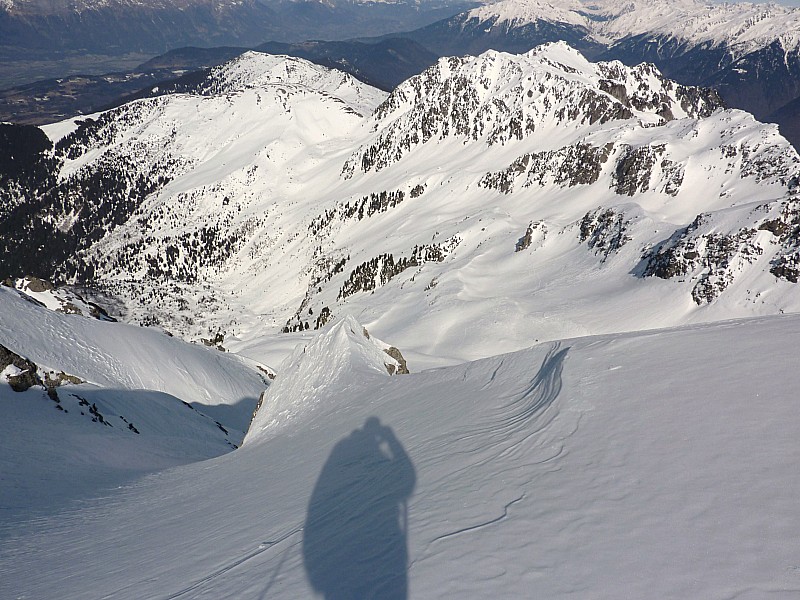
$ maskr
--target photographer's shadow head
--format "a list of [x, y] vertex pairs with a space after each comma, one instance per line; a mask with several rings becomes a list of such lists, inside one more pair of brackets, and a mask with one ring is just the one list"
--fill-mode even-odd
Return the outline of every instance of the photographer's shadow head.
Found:
[[414, 489], [416, 476], [413, 464], [391, 428], [382, 424], [377, 417], [369, 417], [363, 425], [335, 445], [320, 474], [310, 500], [304, 530], [303, 551], [306, 570], [313, 588], [327, 599], [359, 599], [374, 598], [403, 600], [407, 599], [407, 534], [408, 520], [407, 501]]

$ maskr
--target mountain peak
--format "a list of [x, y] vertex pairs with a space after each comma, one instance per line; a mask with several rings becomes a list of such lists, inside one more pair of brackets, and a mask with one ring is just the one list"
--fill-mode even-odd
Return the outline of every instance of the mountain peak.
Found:
[[[344, 166], [345, 177], [351, 177], [357, 168], [364, 171], [379, 170], [397, 161], [413, 147], [433, 139], [458, 138], [500, 145], [534, 137], [543, 144], [583, 130], [587, 135], [596, 124], [628, 120], [647, 127], [659, 125], [676, 118], [707, 116], [723, 104], [714, 91], [677, 85], [665, 78], [655, 66], [646, 63], [630, 68], [619, 62], [591, 63], [564, 41], [539, 46], [522, 56], [489, 50], [477, 57], [444, 58], [421, 74], [399, 85], [372, 115], [373, 128], [379, 138], [356, 152]], [[541, 131], [552, 132], [551, 138]]]
[[218, 67], [212, 68], [206, 78], [199, 86], [198, 91], [207, 94], [222, 94], [250, 89], [277, 86], [285, 86], [337, 98], [361, 113], [369, 113], [384, 95], [346, 73], [321, 66], [301, 58], [282, 55], [275, 55], [254, 51], [248, 51]]
[[[355, 377], [360, 385], [365, 381], [373, 380], [378, 381], [400, 371], [405, 362], [398, 359], [397, 350], [371, 336], [367, 330], [352, 316], [348, 314], [328, 328], [321, 331], [310, 342], [299, 344], [278, 370], [280, 374], [270, 388], [263, 394], [244, 442], [258, 440], [264, 432], [302, 415], [314, 414], [316, 408], [325, 409], [324, 403], [334, 390], [339, 390], [351, 384]], [[336, 407], [326, 407], [332, 411]]]

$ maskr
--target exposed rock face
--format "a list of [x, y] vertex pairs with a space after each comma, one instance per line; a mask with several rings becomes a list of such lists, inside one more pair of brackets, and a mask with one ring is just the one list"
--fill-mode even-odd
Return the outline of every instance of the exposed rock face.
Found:
[[753, 262], [763, 253], [763, 249], [755, 241], [756, 230], [747, 228], [727, 234], [714, 232], [702, 233], [702, 226], [710, 222], [706, 215], [699, 215], [692, 224], [676, 234], [663, 245], [652, 251], [646, 259], [644, 276], [655, 276], [666, 279], [692, 274], [696, 282], [691, 292], [692, 297], [698, 305], [711, 302], [726, 289], [742, 266]]
[[599, 209], [587, 213], [581, 221], [579, 238], [580, 242], [587, 242], [589, 248], [594, 249], [595, 253], [602, 256], [601, 262], [605, 262], [611, 253], [618, 251], [623, 245], [632, 239], [626, 232], [626, 228], [629, 223], [621, 212], [617, 212], [613, 209]]
[[0, 373], [12, 366], [13, 373], [6, 373], [6, 379], [11, 388], [17, 392], [23, 392], [35, 386], [42, 386], [49, 397], [57, 403], [59, 402], [58, 395], [56, 388], [65, 384], [79, 384], [84, 382], [79, 378], [64, 372], [49, 371], [44, 374], [44, 381], [39, 374], [39, 367], [32, 361], [17, 354], [0, 344]]
[[399, 375], [404, 374], [409, 374], [410, 372], [408, 369], [406, 361], [398, 348], [392, 346], [384, 350], [389, 356], [398, 362], [399, 366], [397, 367], [387, 363], [387, 369], [390, 375], [397, 374]]
[[32, 276], [28, 278], [27, 287], [30, 291], [35, 292], [40, 292], [51, 291], [56, 287], [53, 284], [45, 280], [40, 279]]
[[652, 173], [652, 169], [659, 154], [663, 152], [663, 148], [654, 148], [647, 146], [639, 148], [626, 148], [617, 163], [614, 173], [615, 190], [618, 194], [632, 196], [636, 193], [645, 191], [649, 187]]
[[772, 259], [770, 272], [776, 276], [796, 284], [800, 278], [800, 200], [793, 199], [784, 202], [777, 216], [773, 219], [767, 220], [760, 224], [758, 229], [768, 231], [774, 235], [783, 248], [783, 252]]
[[43, 385], [38, 375], [38, 368], [36, 364], [29, 360], [15, 353], [4, 346], [0, 344], [0, 372], [4, 371], [7, 367], [12, 366], [18, 371], [14, 374], [6, 377], [8, 383], [14, 391], [21, 392], [26, 390], [35, 385]]
[[598, 180], [604, 164], [608, 160], [614, 144], [607, 144], [600, 149], [588, 144], [579, 143], [556, 150], [521, 155], [505, 170], [493, 173], [487, 173], [478, 184], [488, 189], [495, 189], [503, 193], [511, 193], [518, 178], [525, 177], [522, 187], [529, 187], [533, 185], [543, 186], [552, 183], [564, 187], [572, 187], [578, 185], [591, 185]]
[[520, 252], [527, 249], [531, 246], [533, 239], [533, 229], [532, 225], [529, 225], [526, 230], [525, 234], [518, 240], [515, 246], [515, 252]]

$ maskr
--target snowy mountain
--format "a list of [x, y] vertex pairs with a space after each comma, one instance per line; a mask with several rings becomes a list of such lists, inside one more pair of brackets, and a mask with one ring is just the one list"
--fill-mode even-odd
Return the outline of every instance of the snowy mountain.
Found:
[[800, 157], [775, 128], [722, 105], [717, 92], [674, 83], [653, 66], [589, 61], [565, 43], [553, 43], [519, 56], [492, 51], [476, 57], [446, 58], [387, 94], [343, 74], [299, 59], [250, 52], [210, 72], [183, 92], [138, 100], [106, 112], [43, 127], [0, 125], [0, 454], [0, 597], [14, 598], [358, 598], [621, 598], [791, 598], [797, 594], [798, 471], [796, 343], [800, 313]]
[[[564, 40], [589, 56], [605, 60], [618, 59], [630, 65], [651, 61], [666, 75], [685, 84], [711, 86], [718, 90], [729, 105], [746, 110], [762, 120], [781, 117], [780, 109], [800, 95], [800, 9], [773, 4], [753, 4], [745, 2], [715, 3], [698, 0], [636, 0], [629, 2], [574, 0], [552, 3], [541, 0], [503, 0], [487, 4], [404, 35], [441, 54], [479, 53], [489, 49], [523, 52], [541, 43]], [[787, 134], [793, 134], [796, 127], [792, 119], [781, 118]]]
[[502, 0], [468, 11], [468, 18], [483, 21], [494, 20], [497, 27], [509, 27], [535, 23], [542, 20], [580, 26], [598, 43], [613, 44], [627, 37], [647, 33], [672, 38], [690, 45], [707, 44], [712, 47], [723, 46], [729, 48], [735, 59], [778, 41], [786, 48], [796, 47], [800, 41], [800, 11], [776, 4], [730, 3], [719, 4], [697, 0], [681, 0], [674, 2], [659, 0], [633, 0], [624, 4], [601, 0], [586, 2], [575, 0], [555, 4], [540, 0]]
[[[518, 56], [489, 52], [477, 58], [445, 59], [387, 95], [347, 76], [300, 60], [249, 53], [215, 70], [191, 92], [138, 101], [80, 122], [70, 121], [45, 127], [47, 135], [8, 180], [2, 227], [6, 276], [30, 273], [96, 288], [125, 304], [116, 317], [147, 325], [155, 324], [190, 340], [211, 339], [228, 349], [245, 353], [268, 333], [276, 338], [317, 328], [348, 313], [423, 363], [484, 357], [483, 338], [501, 338], [504, 352], [526, 347], [533, 341], [797, 310], [798, 242], [796, 230], [799, 157], [773, 126], [764, 126], [742, 111], [723, 110], [715, 92], [674, 84], [649, 65], [630, 68], [616, 62], [593, 64], [561, 42]], [[274, 367], [281, 357], [260, 355], [253, 357]], [[17, 190], [40, 190], [24, 198]]]

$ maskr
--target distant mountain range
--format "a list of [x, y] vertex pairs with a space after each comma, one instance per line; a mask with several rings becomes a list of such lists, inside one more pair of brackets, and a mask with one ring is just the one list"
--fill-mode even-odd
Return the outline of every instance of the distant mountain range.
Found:
[[159, 53], [181, 46], [255, 45], [269, 39], [288, 41], [308, 39], [343, 39], [360, 35], [390, 32], [402, 27], [417, 27], [458, 11], [446, 2], [364, 2], [341, 0], [321, 2], [310, 0], [181, 0], [177, 2], [162, 0], [131, 1], [127, 0], [84, 0], [69, 4], [24, 0], [14, 0], [0, 4], [0, 39], [3, 47], [49, 52], [60, 50], [110, 54], [137, 51]]
[[[489, 49], [520, 53], [546, 42], [565, 41], [592, 59], [619, 60], [629, 65], [651, 61], [667, 76], [685, 84], [717, 88], [727, 105], [752, 112], [758, 119], [779, 123], [782, 133], [797, 145], [800, 139], [800, 9], [748, 3], [710, 4], [695, 0], [672, 1], [644, 0], [622, 4], [606, 1], [572, 0], [556, 5], [538, 0], [502, 0], [402, 33], [392, 33], [383, 38], [364, 37], [374, 26], [350, 17], [348, 11], [363, 11], [378, 20], [383, 11], [416, 10], [420, 19], [431, 19], [435, 5], [334, 3], [322, 5], [290, 1], [278, 4], [239, 3], [213, 13], [220, 19], [230, 11], [269, 10], [285, 16], [268, 21], [273, 25], [247, 33], [221, 22], [201, 30], [227, 30], [225, 39], [204, 37], [185, 24], [179, 25], [180, 34], [171, 35], [173, 23], [154, 29], [168, 38], [151, 44], [147, 35], [135, 34], [136, 44], [128, 44], [118, 35], [119, 50], [167, 48], [189, 43], [233, 42], [267, 52], [294, 55], [348, 72], [368, 83], [387, 90], [431, 65], [437, 56], [475, 55]], [[157, 81], [181, 75], [175, 71], [209, 67], [232, 57], [230, 47], [217, 50], [183, 50], [171, 71], [145, 64], [135, 70], [106, 77], [75, 78], [20, 87], [1, 93], [0, 118], [42, 124], [48, 118], [97, 111], [130, 94], [147, 95]], [[310, 39], [309, 31], [331, 39], [359, 36], [360, 41], [286, 43], [292, 39]], [[9, 14], [41, 15], [28, 3], [15, 3], [6, 8]], [[135, 10], [131, 4], [87, 5], [83, 11]], [[300, 11], [328, 11], [305, 20], [295, 18], [294, 13]], [[47, 36], [19, 33], [21, 45], [23, 37], [42, 45]], [[57, 36], [64, 40], [72, 39], [69, 28], [62, 28]], [[250, 15], [245, 21], [250, 25], [264, 19]], [[312, 30], [317, 22], [333, 30]], [[76, 37], [84, 47], [91, 35]], [[152, 5], [147, 10], [167, 10], [166, 6]], [[413, 22], [398, 19], [395, 26]], [[194, 10], [208, 5], [191, 3]], [[15, 21], [9, 17], [0, 28]], [[188, 7], [178, 12], [186, 18]], [[104, 33], [114, 29], [104, 25]], [[13, 34], [2, 37], [13, 41]], [[282, 40], [264, 43], [263, 39]], [[105, 51], [112, 47], [102, 42]]]
[[667, 76], [686, 84], [715, 87], [728, 105], [748, 110], [761, 120], [778, 122], [787, 136], [797, 143], [799, 109], [792, 102], [800, 96], [800, 10], [772, 4], [751, 4], [743, 2], [719, 4], [695, 0], [638, 0], [622, 3], [605, 0], [571, 0], [555, 4], [540, 0], [501, 0], [435, 23], [404, 35], [441, 55], [479, 53], [488, 49], [521, 52], [542, 43], [564, 39], [592, 59], [619, 60], [629, 65], [652, 62]]
[[[0, 89], [46, 79], [75, 75], [127, 71], [136, 57], [149, 57], [185, 46], [211, 47], [236, 46], [251, 48], [266, 41], [299, 42], [310, 39], [337, 40], [413, 29], [455, 14], [474, 4], [447, 0], [380, 2], [296, 0], [182, 0], [175, 2], [160, 0], [109, 0], [62, 3], [33, 0], [0, 1]], [[108, 65], [98, 72], [96, 64]]]

